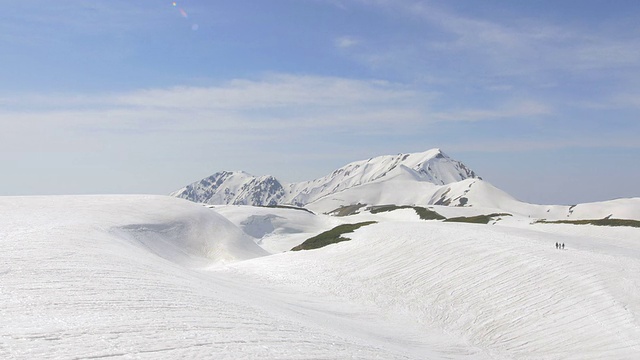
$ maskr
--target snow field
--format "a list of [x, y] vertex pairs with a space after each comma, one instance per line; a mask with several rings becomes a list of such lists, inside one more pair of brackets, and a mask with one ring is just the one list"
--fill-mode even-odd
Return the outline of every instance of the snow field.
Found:
[[[559, 235], [480, 225], [427, 222], [389, 222], [364, 227], [352, 234], [353, 241], [331, 245], [323, 249], [256, 259], [231, 265], [249, 276], [261, 276], [271, 281], [311, 288], [322, 288], [336, 296], [355, 302], [377, 307], [384, 316], [409, 318], [427, 331], [435, 327], [469, 344], [469, 348], [480, 348], [491, 358], [545, 359], [633, 359], [640, 351], [640, 268], [637, 257], [622, 257], [585, 250], [556, 250], [554, 243], [563, 237]], [[636, 252], [640, 244], [634, 244], [628, 254]]]
[[[312, 215], [298, 210], [237, 207], [211, 209], [182, 200], [158, 196], [74, 196], [66, 197], [0, 197], [0, 319], [0, 359], [98, 358], [169, 359], [177, 358], [282, 359], [635, 359], [640, 349], [640, 229], [561, 225], [529, 224], [528, 218], [506, 218], [495, 226], [418, 221], [412, 209], [337, 219]], [[354, 222], [366, 217], [381, 221], [348, 235], [354, 239], [316, 250], [270, 255], [255, 244], [256, 239], [279, 247], [303, 233], [319, 233], [335, 222]], [[555, 250], [554, 242], [565, 242], [567, 250]], [[253, 237], [242, 232], [234, 223], [244, 227]]]
[[[113, 196], [0, 198], [0, 248], [2, 252], [0, 271], [0, 359], [83, 359], [98, 358], [149, 359], [207, 358], [230, 359], [417, 359], [405, 347], [409, 332], [377, 320], [375, 312], [346, 304], [338, 298], [313, 298], [297, 290], [282, 292], [254, 278], [234, 277], [233, 273], [201, 271], [200, 266], [215, 264], [220, 270], [232, 258], [239, 260], [255, 243], [214, 212], [199, 205], [168, 197]], [[418, 342], [410, 348], [423, 356], [433, 351]], [[378, 330], [369, 330], [373, 324]]]

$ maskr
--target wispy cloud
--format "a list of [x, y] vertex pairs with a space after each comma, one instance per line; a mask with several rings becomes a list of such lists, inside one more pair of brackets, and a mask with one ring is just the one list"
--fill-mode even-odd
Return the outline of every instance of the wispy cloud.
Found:
[[257, 136], [267, 136], [279, 141], [292, 137], [318, 136], [339, 133], [357, 133], [363, 135], [410, 134], [427, 129], [440, 122], [470, 122], [524, 119], [533, 116], [545, 116], [552, 111], [547, 105], [533, 101], [506, 102], [495, 108], [440, 110], [433, 110], [439, 101], [437, 94], [386, 81], [345, 79], [347, 78], [272, 74], [259, 79], [238, 79], [208, 87], [187, 86], [95, 95], [28, 95], [0, 98], [0, 103], [5, 105], [0, 114], [0, 124], [5, 130], [1, 136], [4, 148], [23, 148], [52, 142], [46, 136], [54, 137], [57, 144], [87, 135], [104, 137], [126, 134], [141, 136], [156, 133], [177, 134], [200, 133], [223, 134], [238, 141]]
[[406, 103], [418, 96], [417, 92], [403, 85], [384, 81], [344, 79], [346, 78], [275, 74], [256, 80], [235, 79], [217, 86], [207, 87], [176, 87], [168, 89], [152, 89], [132, 92], [113, 98], [117, 103], [128, 105], [161, 107], [236, 109], [267, 108], [280, 108], [306, 106], [339, 107], [359, 105], [371, 105], [376, 103], [391, 104]]
[[336, 38], [334, 42], [336, 47], [343, 49], [345, 49], [353, 47], [359, 44], [360, 40], [352, 36], [343, 36]]
[[[403, 48], [403, 44], [396, 42], [385, 47], [374, 49], [367, 49], [368, 55], [359, 55], [361, 59], [371, 59], [378, 67], [386, 59], [388, 66], [397, 66], [396, 61], [412, 54], [415, 61], [432, 58], [435, 51], [438, 57], [463, 56], [474, 59], [474, 66], [485, 71], [491, 68], [493, 75], [515, 75], [526, 74], [531, 75], [535, 72], [559, 70], [571, 72], [578, 72], [625, 67], [632, 67], [637, 69], [640, 62], [640, 38], [631, 34], [640, 34], [640, 28], [625, 28], [610, 32], [600, 31], [574, 24], [555, 24], [541, 19], [527, 18], [525, 13], [516, 18], [496, 20], [462, 15], [432, 2], [412, 0], [353, 0], [353, 2], [378, 7], [419, 20], [434, 29], [425, 33], [430, 35], [418, 44], [415, 37], [409, 37]], [[435, 30], [440, 35], [434, 37]], [[628, 36], [619, 36], [621, 32]], [[402, 53], [406, 56], [397, 56]]]
[[389, 128], [400, 122], [409, 124], [420, 121], [424, 106], [433, 96], [410, 89], [405, 86], [382, 81], [370, 81], [325, 77], [282, 75], [267, 76], [258, 80], [234, 80], [212, 87], [178, 87], [96, 95], [27, 95], [0, 98], [4, 108], [0, 113], [0, 123], [5, 130], [1, 136], [5, 147], [10, 143], [21, 149], [29, 140], [16, 143], [10, 139], [33, 139], [30, 134], [48, 133], [62, 135], [65, 131], [73, 133], [100, 132], [128, 132], [135, 133], [208, 131], [228, 134], [232, 132], [237, 139], [252, 133], [286, 133], [289, 137], [318, 130], [331, 131], [338, 129], [354, 131], [363, 126], [374, 129]]
[[553, 112], [550, 106], [539, 102], [531, 101], [523, 101], [496, 109], [474, 109], [436, 113], [432, 114], [433, 118], [442, 121], [460, 121], [469, 122], [508, 119], [519, 119], [548, 115]]
[[500, 141], [493, 141], [482, 139], [464, 142], [448, 141], [441, 146], [454, 152], [494, 152], [498, 153], [519, 152], [525, 152], [547, 150], [576, 149], [576, 148], [591, 149], [623, 148], [630, 149], [640, 149], [640, 143], [631, 135], [613, 137], [585, 137], [565, 138], [561, 141], [554, 139], [504, 139]]
[[[573, 106], [582, 109], [599, 110], [605, 111], [612, 110], [636, 110], [640, 109], [640, 93], [628, 92], [618, 93], [599, 99], [596, 101], [577, 101], [569, 103]], [[640, 118], [636, 118], [633, 120], [640, 122]]]

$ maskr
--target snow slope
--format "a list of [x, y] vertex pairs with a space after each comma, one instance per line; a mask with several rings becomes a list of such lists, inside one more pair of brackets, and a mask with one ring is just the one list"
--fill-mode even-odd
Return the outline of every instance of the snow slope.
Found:
[[[419, 221], [409, 208], [380, 215], [363, 214], [338, 220], [348, 222], [371, 217], [380, 221], [348, 235], [352, 240], [316, 250], [268, 255], [221, 213], [241, 223], [251, 214], [261, 216], [252, 230], [254, 235], [278, 232], [283, 238], [330, 224], [303, 211], [241, 207], [209, 208], [175, 198], [155, 196], [66, 196], [58, 197], [0, 197], [0, 318], [0, 359], [103, 358], [175, 359], [179, 358], [266, 359], [635, 359], [640, 348], [640, 229], [538, 224], [530, 225], [526, 218], [500, 221], [497, 226]], [[555, 250], [555, 242], [565, 242], [566, 250]], [[271, 215], [283, 217], [264, 222]]]
[[[209, 209], [196, 204], [173, 198], [146, 196], [77, 196], [0, 198], [0, 250], [2, 254], [0, 267], [0, 359], [86, 359], [93, 358], [190, 359], [206, 358], [225, 359], [390, 359], [451, 358], [449, 344], [458, 349], [457, 342], [449, 340], [438, 342], [445, 350], [435, 350], [416, 328], [378, 318], [376, 308], [358, 306], [331, 296], [319, 298], [297, 291], [283, 291], [252, 277], [238, 277], [219, 266], [231, 259], [249, 258], [264, 253], [238, 229]], [[214, 266], [222, 272], [203, 271], [204, 265]]]
[[573, 206], [551, 205], [541, 205], [525, 203], [517, 200], [508, 194], [485, 181], [477, 179], [469, 179], [445, 186], [430, 200], [428, 204], [438, 204], [443, 201], [445, 205], [462, 206], [460, 199], [464, 198], [467, 203], [494, 210], [496, 212], [506, 212], [539, 219], [560, 220], [599, 219], [607, 217], [622, 219], [635, 219], [640, 220], [640, 198], [634, 198], [579, 204]]
[[[171, 261], [185, 265], [203, 263], [236, 261], [267, 254], [239, 229], [223, 217], [183, 200], [162, 196], [59, 196], [57, 197], [13, 197], [1, 198], [0, 211], [3, 215], [3, 225], [9, 228], [16, 227], [26, 229], [40, 236], [48, 236], [72, 229], [78, 232], [73, 239], [62, 239], [66, 241], [86, 241], [94, 234], [102, 236], [104, 232], [116, 237], [127, 246], [140, 248]], [[35, 210], [33, 216], [29, 216], [30, 212]], [[19, 239], [20, 233], [14, 235]]]
[[354, 204], [383, 205], [393, 204], [398, 205], [465, 207], [479, 209], [468, 211], [453, 209], [449, 210], [444, 209], [440, 212], [449, 218], [448, 213], [478, 214], [507, 213], [535, 219], [561, 220], [600, 219], [607, 217], [622, 219], [640, 220], [640, 198], [620, 199], [600, 202], [580, 204], [573, 206], [528, 204], [520, 201], [482, 179], [471, 178], [439, 186], [426, 182], [419, 182], [408, 180], [404, 178], [395, 178], [389, 180], [364, 184], [322, 198], [306, 205], [306, 207], [318, 213], [328, 213], [338, 208]]
[[[601, 237], [579, 237], [549, 232], [494, 226], [429, 222], [386, 222], [362, 228], [350, 236], [353, 240], [306, 252], [281, 254], [234, 264], [233, 268], [246, 276], [257, 276], [285, 287], [289, 284], [310, 289], [321, 288], [333, 295], [363, 304], [374, 304], [386, 318], [402, 317], [423, 327], [427, 331], [435, 327], [461, 339], [491, 358], [542, 359], [635, 359], [640, 352], [640, 243], [633, 241], [602, 243]], [[626, 228], [620, 231], [628, 238], [640, 239], [638, 229]], [[567, 242], [566, 250], [556, 250], [554, 242]]]

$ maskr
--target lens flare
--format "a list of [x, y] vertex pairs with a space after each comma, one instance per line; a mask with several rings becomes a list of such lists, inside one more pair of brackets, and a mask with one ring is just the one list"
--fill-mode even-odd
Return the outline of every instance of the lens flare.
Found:
[[[178, 5], [176, 1], [175, 1], [171, 3], [173, 7], [177, 7], [179, 12], [183, 18], [188, 18], [188, 14], [182, 7], [178, 7]], [[196, 24], [195, 23], [192, 27], [192, 29], [197, 30], [198, 25]]]

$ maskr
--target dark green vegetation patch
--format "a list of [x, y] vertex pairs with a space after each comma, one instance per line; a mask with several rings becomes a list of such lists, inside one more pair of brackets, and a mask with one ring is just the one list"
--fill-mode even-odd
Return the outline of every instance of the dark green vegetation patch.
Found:
[[495, 220], [500, 220], [500, 217], [505, 216], [512, 216], [511, 214], [505, 213], [493, 213], [493, 214], [473, 216], [469, 217], [458, 217], [450, 218], [443, 221], [446, 222], [459, 222], [470, 223], [483, 224], [487, 224], [495, 218]]
[[581, 220], [561, 220], [555, 221], [539, 220], [535, 223], [554, 224], [563, 224], [584, 225], [588, 224], [592, 225], [601, 226], [617, 226], [640, 227], [640, 221], [637, 220], [619, 219], [603, 218], [605, 219]]
[[413, 209], [419, 215], [420, 219], [425, 220], [444, 220], [445, 217], [434, 211], [423, 207], [415, 206], [408, 206], [386, 205], [380, 206], [374, 206], [370, 208], [370, 213], [375, 214], [384, 212], [388, 212], [400, 209], [404, 209], [409, 208]]
[[276, 208], [287, 209], [303, 211], [316, 215], [310, 210], [305, 208], [293, 206], [283, 205], [268, 205], [262, 207], [272, 208]]
[[327, 231], [308, 239], [301, 244], [293, 248], [292, 251], [318, 249], [331, 244], [349, 240], [351, 239], [340, 236], [346, 233], [350, 233], [361, 227], [375, 223], [375, 221], [369, 221], [353, 224], [344, 224]]
[[356, 205], [351, 205], [343, 206], [339, 208], [327, 213], [329, 215], [331, 215], [341, 217], [348, 216], [356, 214], [359, 210], [361, 208], [365, 206], [364, 204], [354, 204]]

